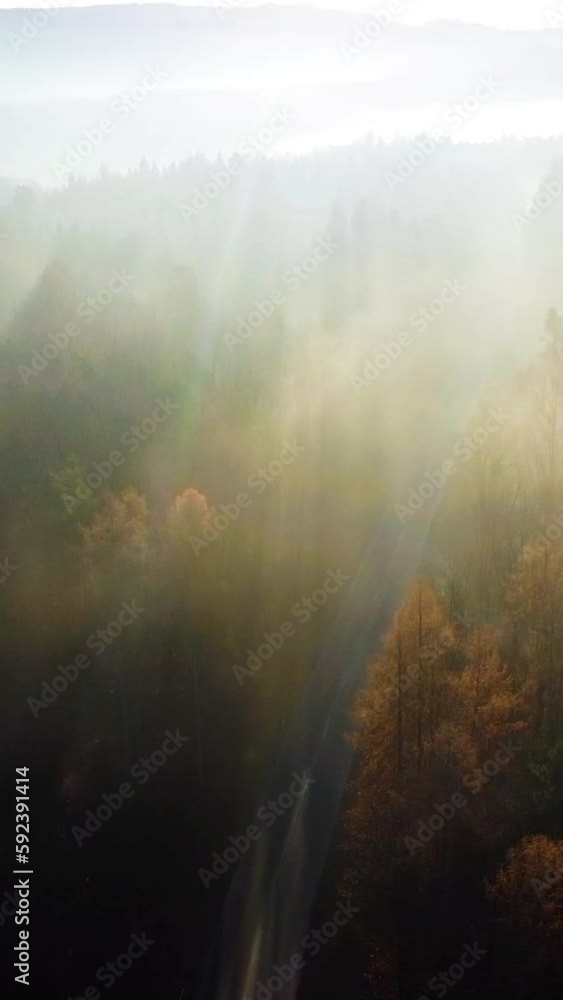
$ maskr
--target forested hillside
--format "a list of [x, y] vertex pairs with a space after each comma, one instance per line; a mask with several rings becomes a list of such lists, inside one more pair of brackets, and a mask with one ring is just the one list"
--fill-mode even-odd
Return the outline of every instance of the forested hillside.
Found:
[[[247, 975], [229, 981], [261, 1000], [251, 958], [264, 943], [267, 865], [288, 864], [286, 925], [292, 927], [292, 893], [306, 884], [311, 927], [319, 927], [348, 900], [356, 912], [332, 943], [307, 959], [298, 995], [395, 999], [456, 992], [465, 998], [559, 997], [563, 978], [563, 615], [563, 321], [561, 317], [561, 200], [544, 194], [562, 171], [560, 140], [506, 141], [475, 146], [448, 143], [411, 176], [392, 181], [414, 144], [367, 142], [293, 158], [255, 157], [222, 185], [212, 179], [225, 165], [199, 156], [165, 170], [144, 162], [126, 176], [104, 171], [90, 182], [71, 178], [59, 191], [6, 182], [0, 197], [0, 258], [1, 621], [5, 664], [3, 759], [32, 768], [34, 821], [42, 834], [36, 912], [53, 931], [42, 936], [41, 966], [52, 995], [81, 997], [103, 959], [119, 952], [133, 931], [156, 941], [119, 986], [123, 996], [210, 996], [238, 933]], [[251, 824], [274, 790], [304, 804], [287, 815], [288, 835], [246, 848], [247, 881], [234, 863], [215, 861]], [[319, 782], [297, 794], [293, 771]], [[133, 796], [116, 793], [133, 777]]]

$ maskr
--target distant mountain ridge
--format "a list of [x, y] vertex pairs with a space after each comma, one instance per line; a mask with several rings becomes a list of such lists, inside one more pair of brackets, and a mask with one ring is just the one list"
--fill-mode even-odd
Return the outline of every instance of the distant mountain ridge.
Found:
[[168, 163], [200, 151], [212, 155], [244, 138], [266, 121], [273, 107], [288, 106], [295, 110], [296, 124], [283, 135], [297, 150], [304, 142], [326, 144], [377, 130], [379, 120], [388, 121], [397, 108], [416, 109], [423, 106], [446, 107], [472, 93], [481, 76], [498, 81], [494, 100], [503, 103], [563, 101], [563, 31], [503, 31], [490, 27], [445, 21], [414, 27], [392, 23], [361, 51], [351, 49], [371, 14], [311, 8], [271, 6], [232, 9], [221, 18], [213, 8], [147, 4], [60, 8], [38, 32], [32, 22], [38, 11], [0, 10], [0, 133], [3, 139], [0, 174], [53, 182], [51, 163], [80, 141], [84, 130], [95, 128], [115, 96], [138, 85], [148, 67], [158, 67], [165, 75], [164, 83], [105, 141], [99, 158], [90, 157], [85, 172], [96, 171], [102, 161], [121, 171], [136, 163], [142, 157]]
[[510, 88], [551, 96], [563, 96], [563, 31], [501, 31], [490, 27], [445, 21], [414, 27], [392, 23], [358, 56], [348, 60], [342, 52], [342, 44], [353, 44], [355, 34], [371, 15], [311, 8], [270, 6], [232, 9], [220, 19], [213, 8], [145, 4], [60, 8], [35, 37], [14, 51], [24, 21], [34, 17], [33, 10], [0, 10], [0, 85], [3, 98], [27, 98], [71, 82], [76, 96], [93, 87], [111, 89], [127, 83], [147, 61], [166, 63], [171, 75], [171, 85], [184, 85], [189, 81], [246, 68], [259, 70], [277, 63], [283, 55], [294, 59], [297, 74], [318, 61], [336, 80], [349, 80], [376, 70], [381, 57], [389, 53], [416, 54], [408, 68], [414, 91], [428, 88], [429, 81], [441, 78], [440, 66], [459, 77], [478, 68], [501, 74]]

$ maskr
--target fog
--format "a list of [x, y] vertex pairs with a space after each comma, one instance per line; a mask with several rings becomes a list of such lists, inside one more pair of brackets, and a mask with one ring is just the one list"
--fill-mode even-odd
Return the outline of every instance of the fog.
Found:
[[376, 15], [291, 5], [228, 9], [160, 4], [0, 11], [0, 442], [0, 619], [5, 657], [2, 750], [32, 771], [33, 917], [28, 974], [52, 995], [93, 1000], [119, 978], [121, 995], [220, 1000], [411, 999], [466, 977], [457, 994], [481, 1000], [559, 996], [563, 964], [561, 933], [563, 681], [562, 415], [563, 32], [549, 25], [534, 31], [439, 20], [403, 24], [394, 1]]

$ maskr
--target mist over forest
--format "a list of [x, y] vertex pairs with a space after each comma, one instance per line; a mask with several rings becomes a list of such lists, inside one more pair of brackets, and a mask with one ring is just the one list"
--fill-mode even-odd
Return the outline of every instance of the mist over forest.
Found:
[[[370, 134], [388, 139], [432, 130], [448, 107], [466, 98], [482, 76], [492, 76], [499, 85], [490, 99], [452, 134], [453, 140], [483, 141], [505, 136], [545, 136], [558, 134], [563, 104], [563, 32], [551, 28], [563, 15], [554, 11], [544, 31], [504, 31], [476, 24], [436, 21], [421, 26], [401, 23], [401, 15], [410, 8], [408, 0], [390, 0], [367, 34], [371, 13], [269, 5], [248, 9], [234, 2], [188, 8], [171, 4], [131, 4], [72, 8], [53, 0], [42, 11], [0, 10], [0, 125], [3, 154], [2, 176], [53, 186], [61, 181], [53, 167], [105, 116], [116, 126], [74, 169], [78, 176], [95, 177], [103, 166], [123, 172], [137, 167], [142, 157], [162, 167], [198, 154], [211, 156], [230, 151], [266, 123], [274, 107], [288, 106], [296, 117], [276, 140], [275, 151], [293, 153], [349, 144]], [[159, 73], [157, 86], [124, 106], [121, 96], [139, 88], [148, 69]], [[116, 101], [122, 111], [111, 110]]]
[[[0, 164], [0, 618], [4, 650], [2, 789], [13, 813], [14, 769], [23, 769], [32, 833], [16, 842], [32, 862], [30, 968], [18, 982], [60, 998], [167, 997], [171, 1000], [424, 999], [454, 991], [457, 1000], [559, 998], [563, 979], [563, 284], [562, 31], [505, 31], [448, 21], [412, 27], [392, 19], [352, 55], [370, 15], [296, 8], [217, 9], [151, 5], [57, 9], [33, 36], [34, 11], [0, 10], [2, 160]], [[0, 936], [16, 938], [25, 894], [9, 885], [0, 905]]]

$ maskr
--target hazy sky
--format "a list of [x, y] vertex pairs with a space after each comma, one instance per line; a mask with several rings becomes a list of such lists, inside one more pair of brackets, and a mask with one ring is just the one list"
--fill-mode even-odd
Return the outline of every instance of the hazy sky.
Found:
[[[537, 28], [548, 27], [545, 11], [563, 9], [563, 0], [403, 0], [405, 11], [403, 20], [413, 23], [437, 18], [462, 19], [511, 28]], [[274, 2], [297, 6], [309, 6], [330, 7], [351, 10], [377, 10], [386, 7], [388, 0], [320, 0], [268, 0]], [[92, 0], [0, 0], [0, 7], [7, 8], [40, 7], [57, 4], [61, 6], [73, 6], [92, 5]], [[186, 6], [215, 6], [218, 0], [181, 0]], [[230, 0], [232, 5], [256, 6], [261, 0]], [[137, 2], [137, 0], [101, 0], [106, 3], [119, 2]], [[146, 2], [163, 2], [163, 0], [146, 0]]]

